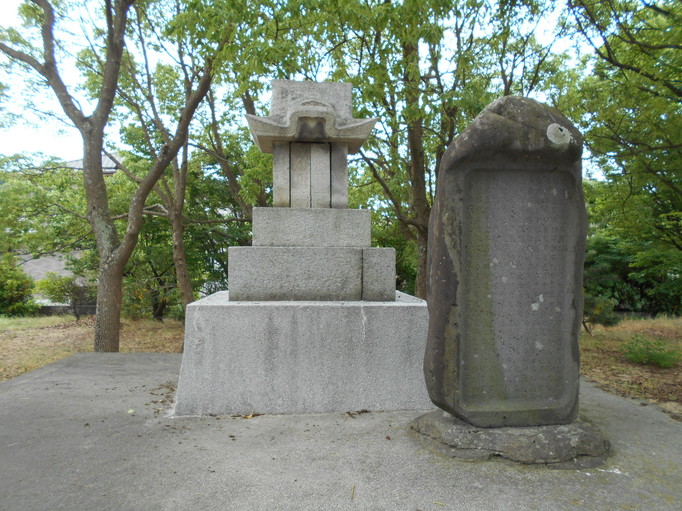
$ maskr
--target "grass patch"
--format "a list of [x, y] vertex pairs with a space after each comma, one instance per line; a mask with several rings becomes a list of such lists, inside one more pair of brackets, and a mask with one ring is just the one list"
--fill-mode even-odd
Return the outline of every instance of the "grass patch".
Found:
[[652, 341], [644, 339], [640, 336], [634, 336], [631, 341], [626, 343], [621, 346], [621, 350], [626, 359], [633, 363], [645, 365], [652, 365], [664, 368], [671, 368], [677, 366], [682, 358], [682, 354], [673, 347], [667, 345], [663, 340], [659, 339]]
[[634, 352], [643, 359], [653, 351], [678, 352], [682, 349], [682, 318], [658, 318], [626, 320], [613, 327], [595, 327], [593, 335], [583, 334], [581, 338], [581, 372], [587, 378], [597, 383], [604, 389], [617, 394], [656, 402], [673, 413], [682, 414], [682, 372], [679, 366], [665, 367], [654, 365], [645, 365], [628, 360], [627, 352]]

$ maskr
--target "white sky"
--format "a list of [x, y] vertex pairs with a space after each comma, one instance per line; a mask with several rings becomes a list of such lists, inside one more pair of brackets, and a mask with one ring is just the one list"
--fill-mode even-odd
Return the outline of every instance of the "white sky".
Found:
[[[82, 145], [80, 136], [75, 128], [69, 128], [59, 121], [43, 122], [40, 127], [31, 126], [19, 120], [16, 124], [7, 129], [0, 129], [0, 154], [9, 155], [22, 152], [33, 152], [40, 151], [47, 155], [55, 156], [68, 161], [82, 158]], [[0, 0], [0, 25], [20, 27], [20, 21], [16, 14], [21, 0]], [[36, 101], [57, 103], [55, 98], [51, 95], [44, 98], [36, 98]], [[11, 83], [11, 77], [2, 76], [0, 82]], [[10, 103], [5, 103], [3, 106], [15, 112]]]

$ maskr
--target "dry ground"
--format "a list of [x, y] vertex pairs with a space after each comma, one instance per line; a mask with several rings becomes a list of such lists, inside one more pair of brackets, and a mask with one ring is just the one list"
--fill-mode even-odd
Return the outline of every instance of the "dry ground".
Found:
[[656, 403], [679, 419], [682, 418], [682, 367], [662, 368], [646, 365], [635, 364], [627, 361], [621, 352], [620, 347], [637, 336], [648, 341], [662, 340], [667, 346], [682, 352], [682, 318], [658, 318], [656, 319], [626, 320], [613, 327], [606, 328], [597, 326], [593, 331], [593, 335], [583, 334], [581, 338], [581, 358], [582, 374], [588, 379], [595, 382], [603, 389], [619, 395], [643, 399]]
[[[12, 319], [0, 318], [0, 382], [28, 371], [38, 368], [74, 353], [93, 351], [93, 337], [94, 317], [88, 317], [77, 321], [71, 316], [47, 317]], [[181, 352], [183, 340], [183, 324], [177, 321], [169, 320], [162, 322], [147, 320], [133, 321], [123, 320], [120, 339], [120, 352]]]
[[[620, 395], [643, 399], [660, 404], [665, 409], [678, 417], [682, 417], [682, 370], [680, 366], [666, 369], [629, 363], [621, 353], [620, 346], [629, 341], [636, 335], [649, 340], [661, 339], [669, 345], [682, 351], [682, 318], [661, 318], [641, 320], [627, 320], [611, 328], [595, 327], [592, 335], [584, 334], [581, 339], [581, 358], [583, 375], [606, 390]], [[0, 382], [65, 357], [73, 353], [92, 351], [92, 339], [93, 319], [88, 317], [77, 322], [71, 317], [44, 317], [40, 318], [9, 319], [0, 318]], [[123, 320], [120, 347], [122, 352], [181, 352], [184, 327], [179, 322], [168, 320], [161, 323], [147, 320], [135, 321]]]

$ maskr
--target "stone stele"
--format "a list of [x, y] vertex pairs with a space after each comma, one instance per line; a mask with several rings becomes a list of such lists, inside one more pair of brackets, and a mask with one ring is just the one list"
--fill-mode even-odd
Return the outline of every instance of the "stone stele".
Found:
[[444, 410], [478, 427], [523, 427], [572, 423], [578, 414], [579, 362], [578, 340], [582, 311], [582, 272], [586, 232], [586, 218], [581, 177], [582, 137], [572, 124], [557, 110], [527, 98], [505, 97], [490, 103], [449, 147], [439, 168], [437, 195], [431, 216], [429, 233], [428, 286], [429, 330], [424, 365], [426, 383], [432, 402]]

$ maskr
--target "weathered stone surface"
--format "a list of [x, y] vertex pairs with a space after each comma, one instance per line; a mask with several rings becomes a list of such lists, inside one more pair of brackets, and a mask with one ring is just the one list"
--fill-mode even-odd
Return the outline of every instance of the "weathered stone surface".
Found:
[[303, 144], [295, 143], [290, 145], [290, 206], [296, 208], [311, 208], [311, 149], [314, 144]]
[[424, 368], [429, 395], [437, 406], [481, 427], [524, 426], [570, 423], [577, 415], [579, 363], [578, 340], [582, 310], [582, 272], [586, 224], [581, 178], [581, 135], [560, 112], [530, 99], [507, 96], [490, 104], [446, 151], [439, 170], [437, 195], [430, 222], [428, 273], [429, 332]]
[[311, 173], [310, 184], [310, 207], [315, 208], [331, 208], [331, 144], [308, 144], [311, 148], [310, 175]]
[[395, 248], [364, 248], [363, 252], [362, 293], [362, 299], [366, 301], [391, 301], [395, 299]]
[[279, 207], [348, 208], [347, 155], [358, 151], [369, 135], [377, 119], [356, 119], [352, 117], [352, 85], [345, 83], [323, 83], [274, 80], [270, 115], [266, 117], [246, 115], [254, 140], [262, 152], [273, 153], [273, 205]]
[[229, 289], [231, 298], [236, 301], [281, 300], [320, 300], [325, 301], [362, 299], [362, 269], [363, 249], [347, 247], [229, 247], [228, 254]]
[[570, 424], [521, 427], [481, 428], [474, 426], [443, 411], [438, 410], [419, 417], [410, 423], [410, 428], [447, 448], [447, 452], [454, 457], [482, 460], [498, 456], [513, 461], [529, 464], [559, 464], [563, 462], [572, 462], [560, 468], [582, 468], [602, 465], [610, 451], [610, 444], [596, 427], [587, 421], [580, 419]]
[[253, 246], [309, 247], [353, 247], [362, 248], [371, 246], [371, 212], [367, 210], [316, 208], [258, 208], [253, 208]]
[[428, 314], [425, 301], [395, 292], [395, 249], [371, 248], [371, 211], [348, 210], [347, 154], [357, 152], [377, 120], [352, 119], [350, 84], [274, 81], [270, 117], [247, 116], [254, 139], [263, 152], [273, 152], [273, 208], [253, 208], [253, 247], [230, 247], [228, 255], [229, 292], [216, 293], [187, 307], [185, 350], [177, 395], [177, 415], [272, 413], [314, 413], [363, 409], [392, 410], [428, 407], [428, 398], [421, 374], [421, 357], [425, 345]]
[[264, 413], [268, 414], [344, 412], [364, 409], [373, 410], [431, 409], [421, 370], [428, 315], [425, 301], [397, 292], [393, 302], [234, 302], [227, 292], [221, 292], [188, 305], [185, 348], [177, 393], [176, 415], [235, 414]]

